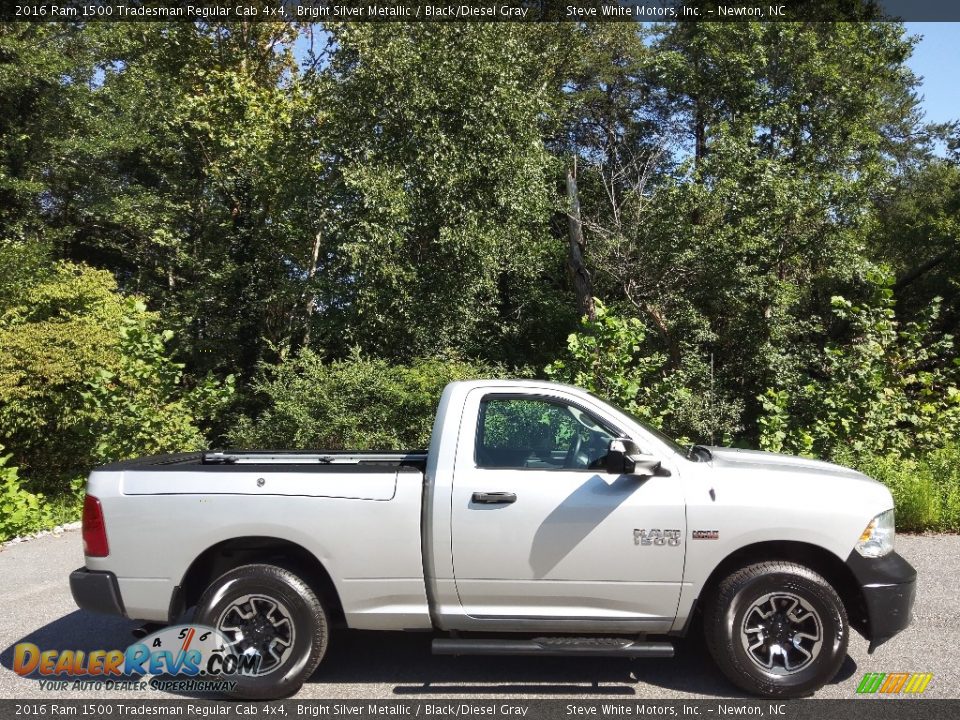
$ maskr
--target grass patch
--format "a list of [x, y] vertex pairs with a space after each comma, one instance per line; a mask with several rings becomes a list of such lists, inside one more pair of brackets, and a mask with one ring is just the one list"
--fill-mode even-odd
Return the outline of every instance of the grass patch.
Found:
[[898, 531], [911, 531], [960, 532], [960, 443], [953, 443], [943, 448], [928, 452], [916, 458], [905, 459], [896, 457], [860, 458], [848, 463], [873, 478], [884, 483], [891, 491], [896, 505], [896, 522]]
[[23, 503], [21, 496], [17, 496], [18, 506], [13, 515], [6, 517], [0, 525], [0, 542], [23, 536], [80, 520], [83, 500], [68, 492], [54, 497], [34, 495], [29, 505]]
[[49, 513], [50, 521], [49, 527], [53, 527], [80, 520], [82, 511], [82, 495], [79, 499], [75, 496], [71, 494], [65, 494], [45, 499]]

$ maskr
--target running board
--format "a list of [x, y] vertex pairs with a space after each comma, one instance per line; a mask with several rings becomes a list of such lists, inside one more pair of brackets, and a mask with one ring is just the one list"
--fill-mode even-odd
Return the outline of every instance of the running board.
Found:
[[619, 638], [567, 637], [543, 637], [530, 639], [482, 639], [442, 638], [434, 639], [432, 643], [432, 652], [436, 655], [527, 655], [572, 656], [657, 657], [674, 657], [674, 646], [668, 642], [652, 642]]

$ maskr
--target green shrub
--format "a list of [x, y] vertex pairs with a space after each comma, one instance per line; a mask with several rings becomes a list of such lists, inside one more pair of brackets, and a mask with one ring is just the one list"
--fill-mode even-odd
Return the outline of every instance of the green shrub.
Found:
[[921, 322], [901, 323], [896, 318], [891, 276], [881, 273], [871, 275], [872, 297], [858, 304], [838, 296], [831, 299], [841, 338], [828, 343], [815, 364], [793, 382], [770, 390], [759, 398], [765, 414], [758, 420], [761, 430], [760, 444], [764, 449], [833, 458], [845, 453], [866, 457], [917, 456], [944, 446], [950, 439], [960, 437], [960, 368], [952, 336], [938, 333], [933, 328], [939, 312], [939, 299], [934, 299]]
[[678, 367], [671, 367], [665, 354], [654, 349], [648, 341], [648, 330], [638, 318], [621, 316], [610, 311], [595, 298], [595, 320], [583, 318], [580, 331], [569, 336], [566, 355], [547, 366], [546, 373], [550, 378], [589, 390], [676, 438], [727, 444], [738, 429], [742, 404], [716, 392], [710, 381], [709, 368], [692, 357], [685, 357]]
[[129, 311], [122, 320], [119, 332], [119, 358], [112, 368], [103, 367], [85, 384], [81, 422], [91, 439], [93, 460], [100, 463], [141, 455], [202, 449], [207, 443], [197, 423], [200, 417], [208, 418], [219, 413], [233, 392], [233, 377], [228, 377], [226, 383], [220, 383], [209, 377], [193, 388], [183, 387], [183, 365], [171, 359], [166, 345], [173, 337], [172, 331], [158, 331], [156, 319], [139, 300], [129, 299]]
[[241, 448], [307, 448], [333, 450], [350, 449], [379, 449], [388, 450], [423, 448], [429, 444], [434, 416], [443, 387], [450, 381], [505, 375], [502, 368], [459, 360], [425, 359], [406, 365], [391, 365], [384, 361], [364, 358], [356, 353], [348, 359], [328, 362], [310, 350], [303, 350], [299, 355], [277, 366], [262, 365], [251, 388], [264, 408], [254, 417], [243, 417], [228, 435], [230, 446]]
[[[53, 524], [52, 515], [44, 503], [44, 495], [28, 492], [22, 488], [17, 468], [7, 465], [11, 455], [0, 455], [0, 541], [48, 527]], [[0, 446], [1, 453], [4, 446]]]
[[892, 455], [855, 458], [844, 454], [836, 458], [842, 463], [855, 467], [869, 476], [882, 482], [890, 488], [896, 507], [896, 521], [898, 530], [917, 531], [960, 532], [960, 443], [953, 441], [945, 447], [924, 452], [913, 458]]
[[104, 367], [115, 367], [119, 360], [119, 329], [126, 310], [123, 298], [114, 292], [116, 286], [111, 274], [64, 262], [50, 270], [45, 277], [18, 288], [15, 296], [8, 296], [6, 308], [0, 308], [0, 438], [6, 444], [23, 476], [34, 481], [42, 479], [44, 489], [63, 488], [70, 479], [88, 471], [91, 463], [90, 438], [80, 421], [84, 383]]
[[28, 485], [55, 494], [66, 493], [69, 483], [99, 463], [142, 454], [195, 449], [205, 444], [198, 423], [216, 413], [231, 390], [231, 380], [224, 385], [208, 380], [191, 389], [182, 382], [182, 365], [173, 362], [166, 347], [172, 335], [159, 329], [159, 317], [136, 298], [121, 295], [111, 274], [68, 262], [52, 267], [46, 275], [7, 293], [0, 308], [0, 438], [5, 442]]

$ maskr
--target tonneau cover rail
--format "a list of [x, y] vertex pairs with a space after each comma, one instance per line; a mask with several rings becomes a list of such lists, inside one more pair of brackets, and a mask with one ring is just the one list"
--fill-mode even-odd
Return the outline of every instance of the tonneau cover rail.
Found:
[[201, 460], [203, 465], [242, 464], [254, 464], [258, 465], [271, 464], [313, 464], [334, 465], [426, 463], [427, 451], [369, 452], [264, 451], [207, 451], [202, 453]]

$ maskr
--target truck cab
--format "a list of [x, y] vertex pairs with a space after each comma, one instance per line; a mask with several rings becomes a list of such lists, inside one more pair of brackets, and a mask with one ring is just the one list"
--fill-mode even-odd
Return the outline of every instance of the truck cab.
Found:
[[[425, 544], [428, 579], [436, 594], [437, 617], [443, 629], [497, 629], [600, 632], [667, 632], [676, 620], [683, 577], [686, 527], [683, 467], [696, 465], [679, 448], [591, 395], [565, 386], [516, 381], [497, 383], [453, 383], [444, 394], [438, 418], [454, 413], [456, 433], [434, 427], [441, 446], [428, 457], [427, 477], [430, 538]], [[608, 468], [609, 445], [617, 439], [631, 439], [640, 453], [659, 463], [649, 474], [623, 473], [623, 467]], [[654, 531], [673, 533], [672, 539], [639, 557], [641, 540]]]

